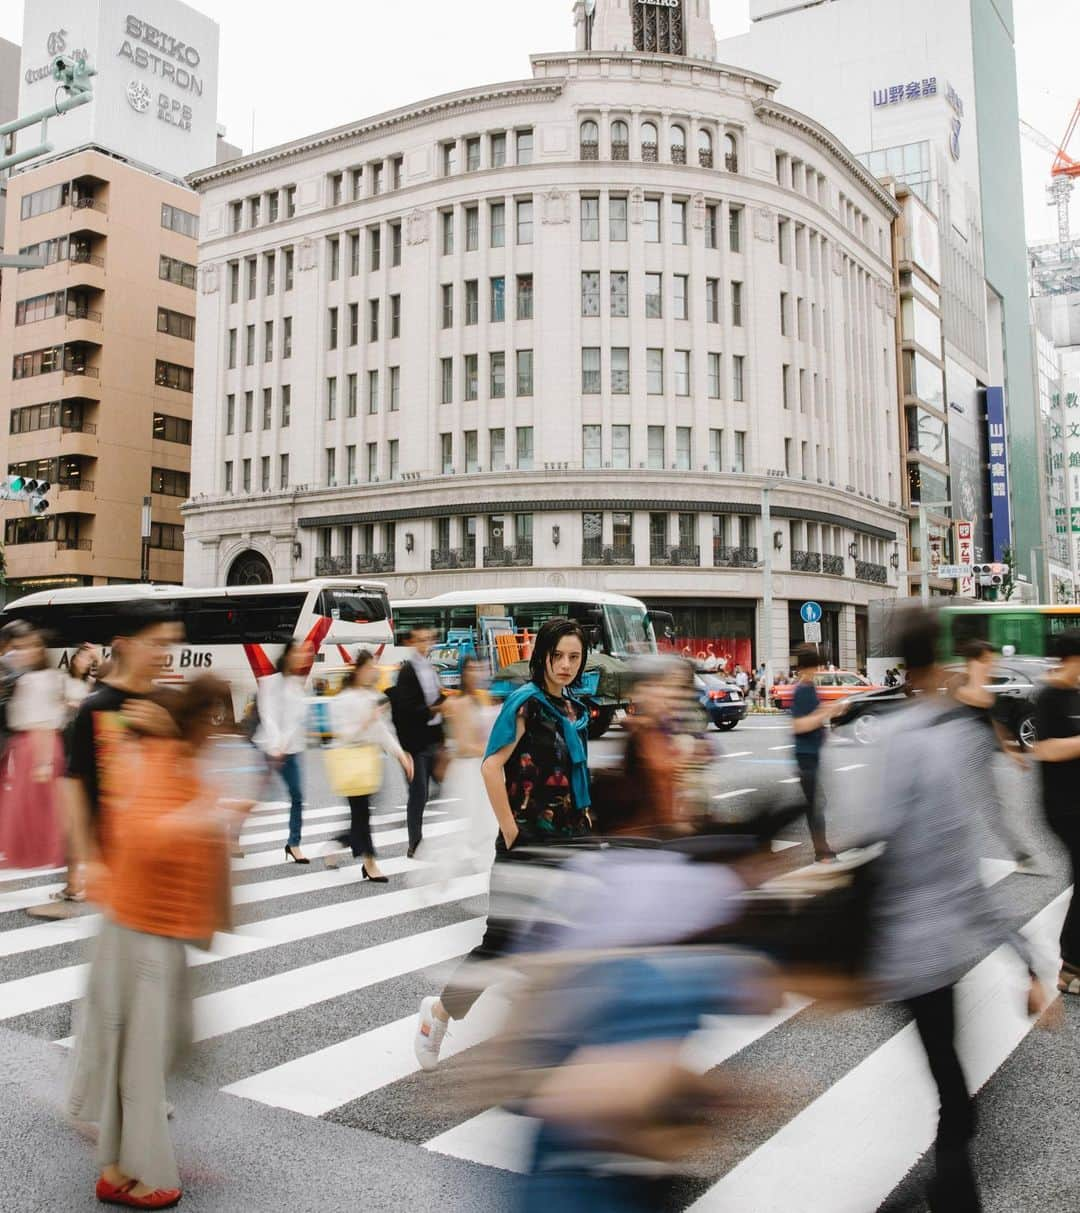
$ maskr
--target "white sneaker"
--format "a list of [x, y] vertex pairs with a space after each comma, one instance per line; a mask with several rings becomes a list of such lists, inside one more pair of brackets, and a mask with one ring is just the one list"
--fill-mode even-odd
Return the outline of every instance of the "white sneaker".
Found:
[[428, 1072], [433, 1070], [438, 1066], [440, 1050], [448, 1028], [448, 1022], [440, 1019], [434, 1015], [432, 1009], [438, 999], [432, 996], [424, 998], [421, 1003], [418, 1024], [414, 1040], [414, 1051], [421, 1068]]

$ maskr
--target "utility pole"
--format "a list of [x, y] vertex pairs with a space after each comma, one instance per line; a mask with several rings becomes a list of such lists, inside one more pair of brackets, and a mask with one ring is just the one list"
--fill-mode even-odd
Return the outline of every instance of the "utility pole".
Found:
[[767, 697], [772, 680], [772, 614], [773, 608], [772, 585], [772, 550], [769, 487], [763, 486], [761, 492], [761, 537], [763, 556], [763, 592], [762, 601], [763, 623], [763, 651], [761, 657], [765, 666], [765, 693]]
[[143, 497], [141, 516], [141, 548], [140, 581], [145, 583], [150, 581], [150, 550], [152, 497], [148, 495]]
[[931, 508], [937, 510], [951, 508], [951, 501], [937, 502], [929, 502], [920, 501], [918, 509], [920, 540], [920, 596], [923, 607], [927, 607], [929, 603], [929, 559], [930, 547], [929, 543], [927, 511]]

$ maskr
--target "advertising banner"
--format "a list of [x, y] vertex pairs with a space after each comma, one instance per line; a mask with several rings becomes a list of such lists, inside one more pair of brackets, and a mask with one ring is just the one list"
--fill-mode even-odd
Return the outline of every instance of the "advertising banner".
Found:
[[[970, 566], [974, 561], [974, 524], [970, 521], [959, 520], [954, 523], [955, 541], [954, 545], [957, 566]], [[973, 577], [963, 577], [957, 579], [957, 596], [975, 597], [975, 582]]]
[[989, 478], [991, 498], [991, 515], [993, 558], [995, 562], [1002, 562], [1004, 549], [1011, 544], [1011, 516], [1008, 487], [1004, 396], [1002, 387], [987, 387], [985, 391], [989, 450]]

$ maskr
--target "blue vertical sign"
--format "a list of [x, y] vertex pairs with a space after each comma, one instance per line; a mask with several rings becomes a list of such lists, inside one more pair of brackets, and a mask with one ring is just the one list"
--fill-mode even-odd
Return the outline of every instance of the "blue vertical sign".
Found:
[[1003, 559], [1003, 549], [1011, 544], [1011, 518], [1006, 447], [1004, 395], [1002, 387], [987, 387], [985, 391], [988, 439], [993, 559], [999, 562]]

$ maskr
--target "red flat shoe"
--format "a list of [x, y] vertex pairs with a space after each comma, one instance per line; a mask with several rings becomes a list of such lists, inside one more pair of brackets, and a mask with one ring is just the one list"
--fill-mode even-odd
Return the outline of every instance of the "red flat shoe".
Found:
[[182, 1195], [182, 1189], [157, 1189], [143, 1196], [135, 1196], [130, 1191], [139, 1182], [135, 1179], [129, 1180], [126, 1184], [119, 1186], [112, 1185], [103, 1177], [99, 1177], [96, 1187], [97, 1199], [102, 1202], [131, 1208], [156, 1210], [170, 1208], [178, 1204]]

